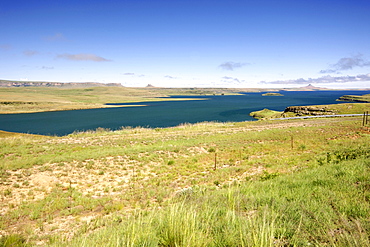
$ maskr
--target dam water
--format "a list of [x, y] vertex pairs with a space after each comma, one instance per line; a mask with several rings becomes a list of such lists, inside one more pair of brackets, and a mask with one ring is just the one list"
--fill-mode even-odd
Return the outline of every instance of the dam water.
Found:
[[262, 96], [263, 93], [244, 93], [239, 95], [209, 96], [174, 96], [165, 101], [153, 102], [118, 104], [113, 105], [147, 105], [145, 106], [117, 107], [98, 109], [63, 111], [34, 113], [12, 114], [0, 114], [0, 130], [15, 132], [48, 135], [66, 135], [78, 131], [93, 130], [100, 127], [115, 130], [125, 126], [140, 127], [169, 127], [176, 126], [183, 123], [193, 123], [209, 121], [228, 122], [253, 121], [253, 118], [249, 116], [250, 112], [264, 109], [265, 108], [278, 111], [282, 111], [289, 106], [315, 105], [343, 103], [335, 100], [341, 96], [346, 95], [357, 95], [370, 94], [370, 91], [360, 91], [354, 90], [352, 91], [280, 91], [285, 96]]

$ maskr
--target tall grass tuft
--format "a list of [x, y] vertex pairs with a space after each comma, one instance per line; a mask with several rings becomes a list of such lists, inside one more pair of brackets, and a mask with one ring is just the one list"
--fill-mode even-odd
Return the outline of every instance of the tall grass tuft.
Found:
[[3, 247], [26, 247], [30, 246], [30, 245], [26, 243], [26, 239], [22, 236], [18, 234], [10, 234], [12, 235], [2, 236], [0, 238], [0, 246]]
[[169, 247], [176, 246], [187, 246], [191, 247], [202, 246], [208, 246], [211, 241], [207, 233], [207, 229], [202, 228], [202, 221], [199, 216], [199, 215], [195, 209], [191, 207], [186, 207], [183, 203], [179, 203], [173, 205], [162, 214], [159, 218], [157, 223], [158, 225], [158, 229], [157, 234], [159, 238], [159, 246]]

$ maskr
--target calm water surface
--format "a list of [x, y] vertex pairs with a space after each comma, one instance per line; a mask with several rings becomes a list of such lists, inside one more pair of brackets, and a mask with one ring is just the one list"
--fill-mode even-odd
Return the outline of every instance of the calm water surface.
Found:
[[[171, 97], [168, 101], [156, 102], [145, 102], [146, 107], [128, 107], [82, 110], [35, 113], [13, 114], [0, 114], [0, 130], [15, 132], [49, 135], [66, 135], [76, 131], [82, 131], [94, 129], [99, 127], [108, 128], [115, 130], [123, 126], [164, 127], [169, 127], [178, 125], [182, 123], [194, 123], [206, 121], [232, 122], [247, 121], [255, 120], [249, 116], [249, 112], [260, 110], [267, 108], [273, 110], [282, 111], [289, 106], [329, 104], [342, 103], [335, 100], [343, 95], [358, 95], [369, 94], [370, 91], [319, 91], [317, 92], [281, 92], [285, 97], [271, 96], [262, 96], [262, 93], [245, 93], [241, 95], [225, 96], [179, 96]], [[205, 99], [199, 100], [171, 101], [171, 98], [184, 98]]]

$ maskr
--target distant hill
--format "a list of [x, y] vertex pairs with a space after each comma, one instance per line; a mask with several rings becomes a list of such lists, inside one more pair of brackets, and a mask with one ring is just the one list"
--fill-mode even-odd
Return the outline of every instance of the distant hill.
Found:
[[327, 89], [325, 88], [318, 87], [311, 85], [313, 84], [310, 84], [304, 87], [302, 87], [302, 89], [313, 90]]
[[18, 81], [4, 80], [0, 80], [0, 87], [59, 87], [68, 88], [99, 87], [107, 87], [113, 86], [117, 87], [121, 87], [123, 86], [119, 83], [108, 83], [106, 84], [102, 83], [88, 82], [80, 83], [72, 82], [70, 83], [52, 82], [28, 81]]
[[295, 88], [291, 88], [281, 90], [283, 91], [310, 91], [327, 90], [332, 90], [334, 89], [330, 89], [321, 87], [312, 86], [314, 85], [310, 84], [308, 85], [303, 87]]

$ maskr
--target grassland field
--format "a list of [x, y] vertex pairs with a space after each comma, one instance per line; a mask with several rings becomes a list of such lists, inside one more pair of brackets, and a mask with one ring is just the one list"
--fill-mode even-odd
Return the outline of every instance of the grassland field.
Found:
[[[370, 246], [370, 122], [364, 126], [362, 117], [332, 118], [225, 123], [208, 122], [195, 124], [185, 124], [170, 128], [123, 128], [117, 131], [101, 129], [59, 137], [30, 135], [0, 132], [0, 246]], [[113, 95], [120, 92], [93, 88], [103, 93], [90, 100], [85, 91], [69, 92], [64, 95], [53, 95], [45, 88], [45, 102], [91, 102], [104, 102], [104, 98], [135, 97], [138, 102], [149, 96], [140, 90], [132, 89], [131, 96]], [[19, 98], [9, 97], [5, 101], [23, 101], [38, 102], [42, 97], [42, 91], [31, 93], [15, 91]], [[367, 106], [363, 104], [345, 103], [344, 110]]]

